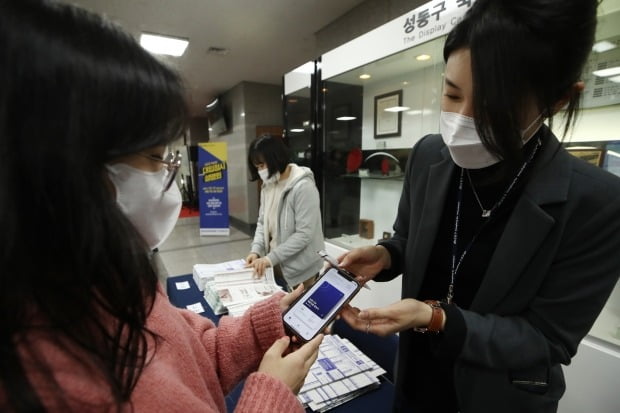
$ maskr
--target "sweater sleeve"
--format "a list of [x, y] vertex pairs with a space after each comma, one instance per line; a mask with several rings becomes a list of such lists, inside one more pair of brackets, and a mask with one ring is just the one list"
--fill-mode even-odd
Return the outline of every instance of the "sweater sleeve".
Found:
[[263, 373], [256, 372], [250, 375], [245, 383], [244, 388], [235, 410], [236, 413], [249, 413], [254, 412], [258, 413], [269, 412], [283, 412], [300, 413], [304, 412], [303, 407], [292, 392], [282, 381]]
[[217, 328], [213, 328], [213, 324], [206, 318], [203, 323], [192, 314], [187, 314], [187, 318], [198, 332], [208, 354], [210, 354], [214, 363], [222, 390], [226, 395], [239, 382], [257, 368], [266, 350], [279, 338], [285, 335], [279, 301], [282, 297], [283, 292], [252, 306], [242, 317], [233, 317], [225, 316], [220, 319]]
[[265, 243], [265, 231], [267, 230], [264, 226], [264, 213], [265, 215], [264, 206], [264, 192], [261, 192], [259, 210], [256, 229], [253, 240], [251, 244], [250, 252], [255, 253], [260, 257], [265, 256], [267, 251], [268, 246]]

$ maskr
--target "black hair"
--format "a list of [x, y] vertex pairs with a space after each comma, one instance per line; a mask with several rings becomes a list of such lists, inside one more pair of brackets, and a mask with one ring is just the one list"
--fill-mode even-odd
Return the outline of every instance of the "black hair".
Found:
[[447, 61], [451, 53], [462, 48], [470, 48], [473, 83], [473, 107], [476, 127], [485, 146], [496, 155], [514, 165], [522, 160], [520, 124], [524, 107], [529, 99], [534, 98], [543, 117], [549, 118], [550, 127], [558, 102], [566, 101], [564, 136], [574, 123], [581, 96], [572, 86], [579, 81], [585, 63], [593, 45], [597, 20], [598, 0], [477, 0], [459, 24], [449, 33], [444, 48], [444, 60]]
[[253, 182], [261, 178], [255, 165], [262, 162], [266, 163], [269, 173], [269, 178], [278, 172], [283, 173], [291, 160], [290, 152], [283, 139], [279, 137], [267, 134], [263, 134], [252, 141], [249, 146], [248, 153], [248, 166], [251, 178], [249, 179]]
[[0, 0], [0, 186], [3, 192], [0, 201], [0, 374], [0, 410], [39, 411], [46, 410], [32, 383], [32, 368], [55, 390], [53, 406], [69, 406], [43, 355], [36, 353], [37, 342], [30, 342], [34, 333], [64, 350], [109, 385], [110, 406], [119, 409], [129, 399], [147, 360], [147, 349], [152, 350], [159, 338], [144, 326], [155, 296], [158, 282], [145, 242], [117, 206], [114, 194], [110, 189], [105, 164], [115, 158], [171, 142], [184, 132], [187, 112], [183, 87], [179, 76], [141, 48], [132, 37], [102, 18], [79, 8], [43, 0]]

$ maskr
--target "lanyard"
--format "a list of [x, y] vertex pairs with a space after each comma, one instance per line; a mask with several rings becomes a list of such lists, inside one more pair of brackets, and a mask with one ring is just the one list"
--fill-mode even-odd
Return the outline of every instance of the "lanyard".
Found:
[[499, 208], [519, 179], [526, 168], [531, 162], [543, 143], [539, 137], [537, 144], [528, 158], [523, 164], [496, 204], [489, 212], [489, 219], [484, 222], [477, 231], [465, 248], [459, 258], [458, 253], [458, 235], [461, 216], [461, 210], [463, 194], [464, 168], [461, 168], [458, 189], [456, 211], [454, 223], [454, 228], [452, 240], [451, 276], [446, 299], [447, 304], [451, 304], [454, 296], [454, 288], [457, 272], [466, 255], [477, 238], [484, 228], [494, 217], [493, 213]]
[[452, 303], [454, 292], [454, 285], [457, 272], [461, 264], [467, 253], [482, 230], [490, 220], [485, 220], [463, 251], [457, 261], [458, 251], [458, 236], [463, 193], [464, 169], [461, 168], [459, 181], [454, 228], [452, 240], [452, 250], [451, 273], [451, 277], [446, 300], [448, 304]]

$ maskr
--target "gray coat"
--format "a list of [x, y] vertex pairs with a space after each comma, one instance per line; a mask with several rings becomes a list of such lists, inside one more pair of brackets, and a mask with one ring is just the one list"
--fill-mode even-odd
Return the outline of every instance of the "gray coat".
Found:
[[301, 283], [319, 272], [323, 264], [322, 258], [316, 252], [324, 248], [319, 194], [316, 187], [312, 170], [292, 164], [292, 169], [289, 181], [283, 191], [281, 200], [278, 204], [278, 218], [277, 233], [275, 238], [277, 245], [275, 249], [269, 251], [268, 231], [265, 227], [265, 213], [264, 209], [265, 185], [262, 192], [257, 227], [251, 247], [251, 252], [255, 253], [262, 257], [266, 255], [274, 266], [279, 264], [286, 281], [291, 287]]
[[[620, 273], [620, 178], [572, 156], [559, 145], [557, 138], [544, 127], [548, 135], [531, 172], [530, 178], [518, 200], [494, 251], [483, 280], [469, 310], [461, 310], [466, 324], [466, 336], [462, 349], [455, 362], [454, 381], [461, 412], [554, 412], [566, 386], [560, 364], [569, 364], [581, 340], [589, 331], [613, 289]], [[417, 143], [411, 153], [394, 228], [395, 236], [388, 242], [404, 256], [402, 265], [380, 274], [375, 280], [389, 279], [403, 271], [403, 298], [416, 297], [426, 274], [426, 269], [455, 165], [440, 135], [430, 135]], [[413, 332], [407, 331], [400, 334], [399, 366], [406, 365]], [[406, 392], [407, 376], [421, 372], [398, 370], [397, 391]], [[447, 331], [442, 340], [450, 340]]]

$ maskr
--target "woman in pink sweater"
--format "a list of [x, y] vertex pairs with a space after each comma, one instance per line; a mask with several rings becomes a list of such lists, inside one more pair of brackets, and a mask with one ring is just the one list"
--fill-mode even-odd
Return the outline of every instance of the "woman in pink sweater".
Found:
[[295, 396], [317, 354], [321, 336], [293, 352], [283, 329], [281, 314], [302, 290], [263, 301], [239, 318], [222, 318], [217, 329], [210, 320], [170, 305], [157, 280], [149, 252], [167, 238], [178, 217], [181, 199], [175, 178], [181, 155], [169, 151], [167, 145], [185, 131], [186, 108], [180, 78], [137, 45], [132, 38], [101, 18], [74, 7], [38, 0], [0, 0], [0, 208], [0, 411], [31, 412], [106, 411], [219, 412], [226, 410], [224, 395], [245, 377], [245, 386], [236, 408], [242, 412], [285, 412], [304, 411]]

